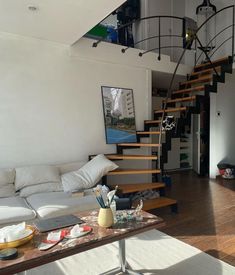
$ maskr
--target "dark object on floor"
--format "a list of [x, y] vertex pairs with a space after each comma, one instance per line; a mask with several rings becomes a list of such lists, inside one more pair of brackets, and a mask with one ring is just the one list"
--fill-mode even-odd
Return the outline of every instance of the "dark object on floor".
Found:
[[170, 176], [168, 175], [164, 175], [163, 177], [162, 175], [162, 180], [165, 184], [166, 186], [170, 187], [172, 185], [172, 181]]
[[220, 175], [224, 178], [227, 179], [234, 179], [235, 177], [235, 166], [227, 163], [220, 163], [218, 164], [217, 165], [217, 166], [219, 170]]
[[188, 162], [184, 161], [186, 162], [181, 162], [180, 164], [180, 168], [189, 168], [190, 166], [189, 162]]

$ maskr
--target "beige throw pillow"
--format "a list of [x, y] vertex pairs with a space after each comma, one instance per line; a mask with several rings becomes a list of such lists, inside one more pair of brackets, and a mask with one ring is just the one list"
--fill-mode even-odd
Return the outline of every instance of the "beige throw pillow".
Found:
[[82, 191], [93, 187], [99, 182], [101, 178], [107, 174], [110, 171], [117, 169], [118, 167], [115, 163], [109, 160], [103, 155], [102, 154], [97, 156], [87, 163], [81, 168], [79, 170], [64, 174], [61, 176], [63, 188], [65, 192], [71, 192]]

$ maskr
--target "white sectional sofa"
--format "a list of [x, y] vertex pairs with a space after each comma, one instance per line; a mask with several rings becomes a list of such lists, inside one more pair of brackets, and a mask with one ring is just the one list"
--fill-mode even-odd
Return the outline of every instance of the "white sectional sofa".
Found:
[[[40, 192], [40, 190], [36, 190], [36, 193], [21, 197], [21, 192], [24, 188], [17, 192], [17, 184], [19, 183], [19, 179], [17, 179], [19, 170], [17, 169], [0, 170], [0, 227], [10, 224], [12, 224], [23, 221], [30, 222], [39, 219], [54, 217], [67, 214], [71, 214], [79, 211], [96, 209], [99, 207], [91, 189], [85, 190], [77, 196], [63, 191], [61, 181], [57, 186], [56, 191], [50, 192]], [[60, 175], [77, 170], [85, 164], [84, 162], [76, 162], [58, 166], [52, 166], [58, 168]], [[21, 179], [25, 177], [25, 175], [21, 170]], [[10, 172], [9, 174], [3, 173], [4, 170]], [[30, 176], [27, 174], [26, 178]], [[43, 185], [46, 186], [47, 182]]]

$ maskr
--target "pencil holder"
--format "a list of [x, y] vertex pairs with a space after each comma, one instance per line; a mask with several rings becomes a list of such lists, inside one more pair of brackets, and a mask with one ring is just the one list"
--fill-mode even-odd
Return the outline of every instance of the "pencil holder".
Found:
[[99, 226], [104, 227], [110, 227], [112, 226], [114, 222], [112, 210], [109, 208], [100, 208], [98, 218], [98, 222]]

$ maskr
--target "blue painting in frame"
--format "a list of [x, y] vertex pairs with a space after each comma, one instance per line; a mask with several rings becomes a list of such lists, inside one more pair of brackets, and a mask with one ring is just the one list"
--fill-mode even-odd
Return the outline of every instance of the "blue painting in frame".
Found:
[[135, 111], [133, 93], [132, 89], [112, 87], [102, 86], [101, 88], [102, 92], [102, 96], [104, 116], [105, 127], [106, 139], [106, 144], [129, 143], [133, 143], [137, 142], [136, 130], [135, 115]]

